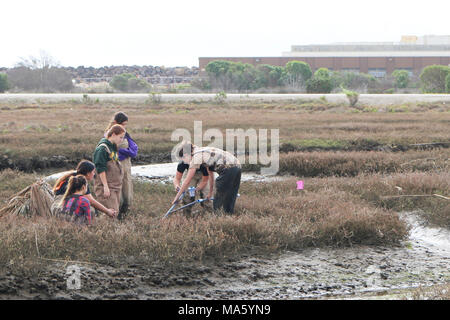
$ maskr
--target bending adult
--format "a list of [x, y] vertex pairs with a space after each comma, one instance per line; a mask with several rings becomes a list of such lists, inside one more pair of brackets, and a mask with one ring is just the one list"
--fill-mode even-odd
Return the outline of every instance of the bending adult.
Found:
[[[119, 160], [122, 166], [124, 175], [123, 176], [121, 197], [120, 198], [120, 205], [119, 210], [118, 219], [122, 220], [126, 215], [131, 204], [133, 199], [133, 187], [131, 173], [131, 159], [136, 157], [138, 152], [138, 147], [135, 141], [130, 136], [129, 132], [125, 132], [125, 137], [122, 141], [118, 146]], [[115, 113], [106, 130], [106, 132], [113, 126], [117, 124], [122, 125], [126, 129], [129, 120], [127, 115], [123, 112]]]
[[[204, 198], [203, 191], [206, 188], [209, 181], [209, 174], [207, 168], [202, 164], [196, 171], [188, 186], [189, 187], [194, 187], [196, 192], [199, 191], [199, 197]], [[182, 161], [178, 164], [175, 177], [173, 181], [174, 187], [176, 192], [180, 191], [182, 181], [184, 182], [186, 178], [189, 168], [189, 164]], [[189, 204], [187, 203], [195, 201], [195, 195], [192, 197], [184, 195], [183, 200], [183, 204]], [[190, 216], [192, 212], [192, 206], [190, 206], [184, 209], [183, 208], [185, 216]], [[200, 206], [204, 206], [203, 201]]]
[[[61, 201], [68, 188], [69, 180], [71, 177], [75, 177], [81, 175], [85, 177], [88, 182], [93, 180], [95, 173], [95, 165], [91, 161], [85, 160], [81, 160], [78, 164], [75, 170], [66, 172], [58, 179], [56, 181], [53, 188], [53, 192], [55, 196], [54, 202], [52, 206], [52, 210], [59, 210]], [[113, 209], [109, 209], [96, 200], [92, 195], [88, 184], [85, 196], [89, 201], [92, 207], [106, 214], [112, 218], [116, 216], [117, 212]]]
[[94, 190], [98, 201], [107, 207], [113, 208], [117, 212], [119, 212], [120, 198], [124, 172], [118, 156], [118, 146], [124, 139], [126, 131], [124, 127], [120, 125], [113, 125], [106, 134], [106, 137], [100, 140], [93, 154], [93, 158], [97, 173], [94, 178]]
[[[186, 178], [174, 199], [172, 204], [176, 203], [180, 196], [188, 187], [197, 170], [202, 164], [208, 169], [209, 175], [209, 182], [210, 184], [208, 198], [212, 198], [215, 181], [216, 189], [214, 196], [213, 205], [214, 210], [223, 209], [225, 213], [234, 214], [234, 208], [240, 184], [241, 176], [241, 166], [239, 161], [235, 156], [228, 152], [218, 148], [210, 147], [200, 148], [189, 142], [184, 142], [179, 146], [178, 156], [182, 158], [184, 163], [189, 163], [189, 169]], [[219, 176], [214, 180], [213, 172], [217, 172]]]

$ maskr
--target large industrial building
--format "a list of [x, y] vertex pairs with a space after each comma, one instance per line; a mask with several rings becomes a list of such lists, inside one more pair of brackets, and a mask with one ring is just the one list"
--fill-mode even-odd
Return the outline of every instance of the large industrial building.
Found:
[[424, 67], [431, 65], [450, 65], [450, 35], [444, 36], [427, 35], [425, 36], [402, 36], [400, 42], [376, 42], [354, 43], [338, 43], [314, 45], [292, 45], [291, 51], [282, 53], [280, 57], [199, 57], [199, 68], [201, 72], [205, 70], [206, 65], [210, 62], [216, 60], [226, 60], [236, 62], [249, 63], [254, 65], [267, 64], [278, 66], [285, 66], [288, 61], [297, 60], [307, 62], [313, 71], [323, 67], [336, 71], [347, 71], [368, 73], [380, 79], [398, 69], [408, 70], [411, 74], [418, 75]]

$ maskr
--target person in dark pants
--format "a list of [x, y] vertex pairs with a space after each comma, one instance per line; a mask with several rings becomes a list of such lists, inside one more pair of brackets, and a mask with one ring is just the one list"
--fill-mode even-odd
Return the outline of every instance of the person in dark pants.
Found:
[[233, 213], [236, 200], [238, 192], [240, 186], [241, 174], [241, 169], [238, 167], [231, 167], [223, 170], [221, 174], [216, 178], [216, 192], [214, 197], [213, 206], [214, 210], [217, 210], [223, 207], [223, 208], [226, 213]]
[[234, 213], [234, 208], [240, 184], [241, 176], [241, 166], [239, 160], [230, 153], [221, 149], [210, 147], [199, 148], [189, 142], [183, 142], [176, 151], [182, 159], [184, 163], [189, 163], [189, 168], [188, 173], [180, 189], [174, 199], [172, 204], [176, 203], [181, 194], [187, 189], [198, 168], [203, 164], [208, 170], [209, 174], [210, 190], [207, 198], [212, 198], [214, 186], [214, 176], [213, 172], [217, 172], [219, 175], [216, 180], [217, 185], [213, 203], [214, 210], [223, 209], [225, 213], [231, 214]]

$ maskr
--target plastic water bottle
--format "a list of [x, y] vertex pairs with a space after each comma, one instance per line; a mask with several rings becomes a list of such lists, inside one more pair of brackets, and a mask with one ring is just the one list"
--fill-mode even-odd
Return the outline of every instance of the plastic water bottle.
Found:
[[191, 186], [193, 187], [189, 187], [188, 190], [190, 197], [195, 197], [195, 191], [196, 191], [195, 187]]

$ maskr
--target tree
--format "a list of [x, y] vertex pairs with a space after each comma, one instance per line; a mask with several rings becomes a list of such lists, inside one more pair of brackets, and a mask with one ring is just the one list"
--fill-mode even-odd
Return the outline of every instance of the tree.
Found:
[[297, 61], [290, 61], [286, 64], [285, 71], [286, 79], [287, 83], [293, 87], [298, 87], [302, 85], [311, 78], [312, 74], [311, 67], [305, 62], [301, 61]]
[[275, 87], [281, 85], [281, 79], [285, 68], [278, 66], [274, 66], [266, 64], [256, 66], [257, 73], [255, 81], [258, 88], [265, 87]]
[[420, 75], [420, 79], [422, 84], [422, 91], [425, 93], [444, 93], [446, 89], [445, 86], [445, 80], [447, 76], [450, 72], [450, 67], [445, 66], [441, 65], [432, 65], [424, 68]]
[[9, 88], [8, 78], [6, 74], [2, 73], [0, 73], [0, 93], [2, 93], [8, 90]]
[[133, 77], [133, 75], [128, 73], [122, 73], [124, 74], [117, 75], [113, 77], [109, 84], [110, 84], [110, 86], [117, 90], [124, 92], [127, 91], [128, 87], [128, 80]]
[[319, 78], [330, 78], [330, 71], [326, 68], [320, 68], [314, 73], [314, 77]]
[[333, 89], [331, 80], [328, 78], [319, 77], [315, 77], [310, 79], [306, 82], [306, 89], [307, 93], [330, 93], [332, 89]]
[[330, 77], [334, 88], [344, 87], [355, 90], [360, 90], [362, 91], [377, 84], [376, 78], [371, 75], [363, 73], [352, 72], [346, 71], [336, 71], [331, 73]]
[[239, 91], [242, 91], [252, 89], [256, 89], [257, 85], [256, 84], [257, 73], [256, 69], [253, 65], [249, 64], [244, 64], [240, 62], [232, 64], [228, 73], [230, 74], [231, 82], [231, 86]]
[[72, 76], [59, 65], [59, 62], [48, 53], [44, 51], [40, 51], [40, 55], [36, 57], [30, 56], [27, 58], [20, 58], [21, 60], [16, 64], [15, 68], [8, 70], [8, 76], [13, 87], [16, 87], [26, 91], [56, 92], [69, 92], [73, 87]]
[[330, 93], [333, 88], [333, 84], [330, 77], [330, 73], [328, 69], [326, 68], [319, 68], [314, 74], [314, 76], [308, 80], [307, 79], [306, 86], [307, 93]]
[[215, 60], [208, 63], [205, 69], [209, 76], [213, 87], [219, 87], [224, 90], [228, 90], [229, 85], [231, 81], [230, 80], [231, 76], [230, 72], [229, 72], [233, 63], [229, 61], [221, 60]]
[[409, 77], [409, 72], [406, 70], [394, 70], [394, 71], [392, 74], [392, 75], [395, 79], [395, 83], [397, 88], [405, 88], [408, 86], [410, 78]]
[[16, 65], [16, 67], [25, 67], [34, 70], [39, 69], [43, 70], [47, 70], [53, 67], [60, 67], [60, 64], [58, 60], [53, 57], [47, 52], [43, 50], [40, 50], [39, 55], [40, 56], [30, 56], [27, 58], [21, 57], [20, 60]]
[[124, 74], [117, 75], [113, 77], [109, 84], [115, 89], [122, 92], [137, 92], [148, 91], [149, 85], [145, 80], [137, 78], [134, 74], [128, 73], [122, 73]]

